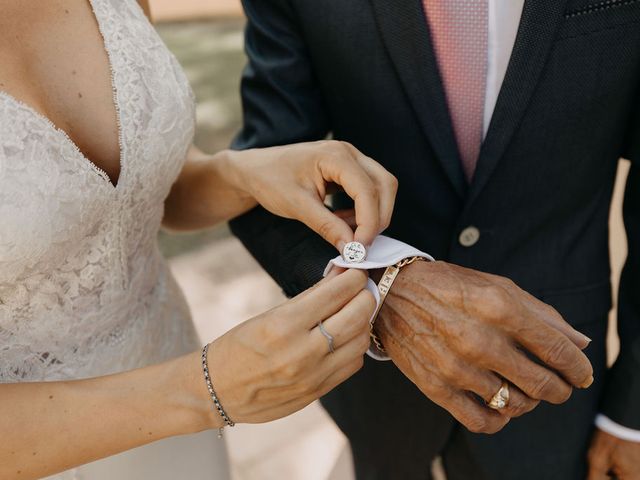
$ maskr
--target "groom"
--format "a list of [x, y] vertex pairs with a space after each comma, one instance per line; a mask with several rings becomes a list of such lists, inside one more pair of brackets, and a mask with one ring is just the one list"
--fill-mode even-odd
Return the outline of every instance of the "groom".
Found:
[[[322, 402], [351, 441], [358, 479], [429, 479], [429, 464], [441, 454], [449, 479], [585, 479], [603, 479], [611, 469], [621, 478], [640, 478], [640, 170], [640, 0], [366, 0], [244, 0], [248, 21], [246, 44], [249, 61], [243, 80], [244, 126], [233, 146], [248, 148], [334, 137], [351, 143], [381, 163], [398, 178], [400, 186], [393, 223], [386, 234], [429, 253], [442, 262], [417, 262], [400, 271], [375, 327], [393, 362], [367, 361], [363, 370], [325, 398]], [[318, 281], [334, 250], [301, 225], [255, 210], [232, 224], [233, 230], [289, 295], [295, 295]], [[624, 207], [630, 254], [621, 280], [618, 322], [622, 351], [613, 368], [606, 372], [605, 339], [612, 292], [609, 281], [608, 212], [619, 157], [632, 160]], [[502, 427], [497, 416], [466, 391], [490, 395], [492, 372], [522, 377], [519, 405], [512, 406], [514, 416], [532, 410], [491, 436], [469, 432], [494, 432]], [[568, 382], [589, 386], [588, 374], [566, 343], [549, 334], [543, 323], [559, 324], [557, 313], [542, 303], [553, 306], [566, 321], [593, 340], [587, 349], [595, 380], [590, 388], [571, 391]], [[534, 364], [512, 347], [515, 342], [528, 347], [546, 368]]]

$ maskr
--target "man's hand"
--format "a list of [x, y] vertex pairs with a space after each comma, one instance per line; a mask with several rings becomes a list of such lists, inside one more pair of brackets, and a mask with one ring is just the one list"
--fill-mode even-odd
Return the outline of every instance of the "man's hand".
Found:
[[596, 429], [588, 454], [589, 473], [588, 480], [607, 480], [612, 477], [618, 480], [640, 480], [640, 443], [627, 441], [615, 437], [598, 429]]
[[[503, 428], [509, 420], [532, 410], [542, 400], [557, 404], [565, 402], [571, 396], [572, 386], [586, 388], [593, 382], [593, 368], [581, 350], [587, 346], [590, 340], [567, 324], [557, 311], [520, 289], [508, 279], [441, 262], [417, 262], [402, 269], [388, 295], [376, 324], [376, 330], [390, 356], [403, 373], [430, 399], [447, 410], [472, 432], [494, 433]], [[499, 412], [490, 409], [485, 405], [501, 387], [503, 377], [509, 382], [511, 395], [508, 407]], [[531, 360], [525, 352], [537, 357], [543, 366]]]

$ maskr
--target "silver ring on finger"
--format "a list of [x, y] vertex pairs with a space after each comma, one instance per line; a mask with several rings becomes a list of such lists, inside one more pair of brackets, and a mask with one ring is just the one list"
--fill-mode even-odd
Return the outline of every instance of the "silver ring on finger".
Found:
[[327, 332], [321, 320], [318, 325], [319, 329], [322, 334], [326, 339], [328, 343], [329, 353], [334, 353], [335, 350], [334, 345], [334, 337]]
[[502, 410], [508, 406], [510, 397], [509, 386], [507, 382], [503, 381], [500, 388], [487, 404], [489, 408], [496, 410]]

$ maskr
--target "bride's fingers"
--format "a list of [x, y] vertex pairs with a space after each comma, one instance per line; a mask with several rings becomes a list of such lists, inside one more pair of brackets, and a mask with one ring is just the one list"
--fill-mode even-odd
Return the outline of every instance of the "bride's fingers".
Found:
[[[304, 384], [313, 386], [303, 395], [289, 395], [289, 399], [280, 404], [278, 408], [278, 415], [272, 417], [275, 419], [293, 411], [297, 411], [327, 393], [333, 388], [354, 374], [362, 367], [364, 355], [369, 344], [367, 335], [361, 335], [354, 338], [331, 355], [325, 356], [317, 362], [317, 368], [304, 379]], [[265, 409], [256, 408], [253, 416], [259, 416]], [[267, 390], [261, 395], [270, 395]], [[274, 398], [278, 397], [274, 393]]]
[[347, 379], [359, 370], [364, 365], [364, 356], [369, 347], [369, 336], [367, 334], [356, 336], [332, 354], [323, 358], [324, 366], [322, 369], [323, 376], [319, 384], [317, 395], [321, 396], [325, 394], [333, 388]]
[[322, 397], [334, 388], [348, 379], [360, 370], [363, 365], [363, 357], [360, 357], [345, 365], [339, 369], [334, 371], [321, 383], [317, 393], [319, 397]]
[[305, 192], [296, 199], [296, 210], [301, 213], [296, 215], [296, 219], [302, 222], [322, 237], [340, 251], [343, 245], [353, 240], [353, 231], [346, 221], [342, 219], [327, 208], [321, 200], [310, 193]]
[[[314, 385], [314, 389], [310, 394], [302, 396], [296, 396], [280, 405], [272, 419], [280, 418], [292, 412], [300, 410], [324, 395], [359, 371], [363, 365], [363, 355], [351, 360], [351, 361], [331, 370], [323, 370], [307, 380], [307, 382]], [[258, 414], [263, 413], [258, 410]]]
[[355, 209], [344, 209], [340, 210], [337, 210], [333, 213], [344, 221], [354, 230], [358, 227], [357, 226], [355, 215]]
[[[361, 154], [359, 158], [359, 162], [368, 173], [378, 187], [379, 197], [380, 231], [384, 231], [389, 225], [393, 214], [398, 185], [397, 179], [379, 164], [372, 159], [366, 156]], [[356, 240], [358, 239], [356, 232]]]
[[272, 419], [280, 418], [294, 411], [298, 411], [324, 395], [359, 371], [363, 364], [362, 356], [358, 359], [354, 360], [336, 370], [333, 370], [318, 380], [313, 379], [317, 384], [316, 388], [310, 395], [300, 396], [294, 398], [280, 405]]
[[[333, 338], [333, 346], [336, 351], [355, 337], [362, 334], [368, 338], [369, 324], [369, 320], [376, 306], [375, 300], [370, 292], [366, 290], [363, 290], [357, 295], [338, 312], [323, 322], [323, 327], [326, 333]], [[322, 332], [319, 326], [315, 326], [310, 332], [310, 336], [319, 353], [330, 354], [329, 343], [328, 339]]]
[[324, 280], [328, 281], [328, 280], [333, 278], [345, 272], [347, 269], [340, 267], [334, 266], [331, 270], [327, 275]]
[[[367, 173], [375, 184], [378, 191], [379, 203], [379, 220], [380, 224], [378, 233], [387, 228], [390, 223], [392, 217], [398, 185], [397, 179], [381, 165], [369, 157], [362, 153], [352, 145], [345, 144], [360, 165]], [[359, 233], [356, 229], [355, 241], [360, 241]]]
[[[352, 299], [360, 294], [366, 286], [368, 277], [365, 272], [353, 269], [329, 280], [325, 279], [311, 289], [304, 292], [291, 301], [293, 307], [292, 316], [300, 318], [303, 322], [295, 321], [291, 324], [298, 328], [302, 325], [308, 331], [316, 327], [321, 320], [325, 320], [343, 309], [343, 307], [353, 301]], [[290, 319], [285, 319], [288, 323]]]
[[[356, 221], [358, 226], [356, 232], [356, 239], [369, 246], [380, 231], [379, 194], [378, 187], [366, 171], [359, 163], [353, 153], [350, 146], [344, 146], [345, 155], [333, 155], [322, 158], [318, 165], [325, 181], [338, 183], [349, 197], [353, 199], [355, 205]], [[347, 242], [354, 238], [353, 233], [343, 240]]]

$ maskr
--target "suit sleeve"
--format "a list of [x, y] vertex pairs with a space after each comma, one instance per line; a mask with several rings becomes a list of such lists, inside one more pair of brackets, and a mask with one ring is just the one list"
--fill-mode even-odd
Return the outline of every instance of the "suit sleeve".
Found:
[[631, 161], [631, 167], [626, 186], [623, 213], [628, 242], [628, 255], [621, 278], [618, 307], [618, 331], [621, 345], [619, 357], [610, 371], [604, 399], [603, 413], [616, 423], [640, 431], [640, 109], [636, 101], [636, 109], [628, 134], [624, 156]]
[[[248, 21], [245, 34], [245, 46], [248, 62], [243, 74], [241, 85], [243, 112], [243, 126], [232, 145], [233, 149], [246, 149], [325, 139], [330, 129], [328, 120], [299, 26], [295, 20], [295, 13], [287, 0], [242, 0]], [[294, 296], [319, 281], [326, 263], [336, 255], [335, 249], [303, 224], [278, 217], [259, 207], [229, 223], [232, 231], [265, 269], [279, 284], [288, 296]]]

